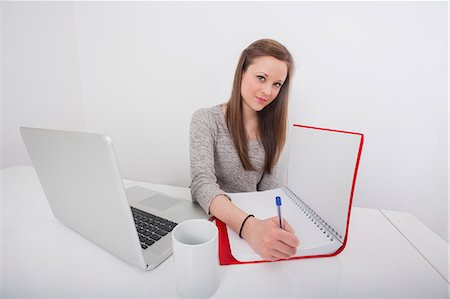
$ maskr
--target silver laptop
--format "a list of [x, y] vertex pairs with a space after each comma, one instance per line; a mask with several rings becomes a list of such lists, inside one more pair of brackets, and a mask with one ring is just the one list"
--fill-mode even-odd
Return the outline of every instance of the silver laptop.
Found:
[[180, 199], [161, 193], [137, 186], [125, 190], [116, 159], [111, 139], [104, 135], [23, 127], [19, 129], [54, 216], [66, 225], [86, 238], [129, 263], [142, 269], [151, 270], [171, 255], [171, 231], [176, 224], [188, 219], [208, 217], [198, 204], [188, 200]]

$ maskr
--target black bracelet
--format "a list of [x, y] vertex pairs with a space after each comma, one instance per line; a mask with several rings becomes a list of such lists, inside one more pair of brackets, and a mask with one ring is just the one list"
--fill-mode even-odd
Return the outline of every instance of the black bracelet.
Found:
[[254, 217], [254, 215], [253, 214], [249, 214], [243, 221], [241, 225], [239, 233], [239, 237], [242, 238], [242, 231], [245, 223], [250, 217]]

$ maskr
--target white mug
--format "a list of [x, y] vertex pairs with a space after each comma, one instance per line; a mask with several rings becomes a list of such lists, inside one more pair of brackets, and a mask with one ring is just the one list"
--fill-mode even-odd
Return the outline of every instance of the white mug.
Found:
[[172, 232], [172, 241], [174, 261], [176, 274], [175, 273], [177, 293], [180, 297], [205, 298], [211, 297], [215, 293], [220, 281], [220, 277], [218, 251], [218, 231], [216, 225], [210, 221], [199, 219], [191, 219], [183, 222], [177, 225]]

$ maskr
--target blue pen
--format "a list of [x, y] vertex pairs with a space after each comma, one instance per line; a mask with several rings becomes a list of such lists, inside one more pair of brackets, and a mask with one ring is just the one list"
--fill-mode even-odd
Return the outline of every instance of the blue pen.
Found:
[[281, 197], [277, 196], [276, 199], [276, 203], [278, 212], [279, 224], [280, 228], [283, 229], [283, 219], [281, 213]]

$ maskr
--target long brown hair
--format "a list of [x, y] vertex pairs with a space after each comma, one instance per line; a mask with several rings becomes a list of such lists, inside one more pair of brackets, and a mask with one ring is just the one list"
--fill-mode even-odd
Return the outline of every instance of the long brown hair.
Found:
[[255, 58], [263, 56], [270, 56], [286, 63], [288, 71], [287, 77], [276, 98], [268, 105], [263, 109], [257, 113], [259, 122], [259, 139], [263, 146], [265, 151], [265, 160], [264, 171], [271, 173], [273, 167], [277, 162], [285, 143], [286, 138], [288, 101], [289, 85], [294, 66], [293, 58], [287, 49], [277, 41], [269, 39], [262, 39], [256, 41], [250, 45], [242, 52], [236, 69], [231, 96], [227, 104], [226, 115], [226, 122], [231, 135], [232, 135], [240, 159], [245, 170], [255, 170], [250, 160], [248, 153], [248, 142], [242, 116], [242, 104], [241, 87], [242, 75], [253, 62]]

